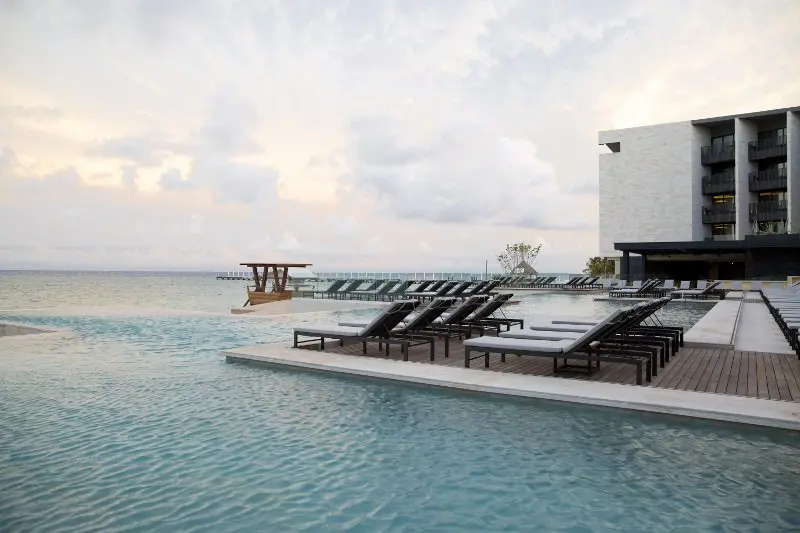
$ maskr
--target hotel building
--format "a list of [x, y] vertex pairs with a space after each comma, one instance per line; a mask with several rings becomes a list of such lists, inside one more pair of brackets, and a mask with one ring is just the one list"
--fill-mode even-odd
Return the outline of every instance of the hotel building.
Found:
[[627, 280], [654, 277], [681, 280], [710, 279], [784, 279], [788, 276], [800, 274], [800, 107], [600, 132], [599, 143], [605, 147], [599, 159], [599, 234], [601, 255], [615, 259], [619, 276]]

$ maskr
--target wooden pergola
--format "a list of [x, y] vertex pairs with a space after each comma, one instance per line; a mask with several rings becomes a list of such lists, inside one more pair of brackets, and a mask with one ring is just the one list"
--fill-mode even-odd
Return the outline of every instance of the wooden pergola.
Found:
[[[240, 263], [240, 266], [246, 267], [252, 269], [255, 286], [252, 290], [248, 290], [248, 303], [251, 305], [290, 299], [292, 298], [292, 291], [287, 291], [286, 287], [288, 279], [289, 268], [305, 268], [313, 265], [310, 264], [292, 263], [279, 263], [254, 262], [250, 263]], [[270, 278], [272, 278], [271, 290], [267, 293], [267, 288]], [[282, 270], [282, 274], [278, 272]]]

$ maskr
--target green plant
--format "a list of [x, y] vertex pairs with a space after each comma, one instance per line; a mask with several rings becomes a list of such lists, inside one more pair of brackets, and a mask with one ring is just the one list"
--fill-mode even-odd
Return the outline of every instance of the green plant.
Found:
[[615, 264], [612, 259], [596, 256], [588, 259], [583, 273], [590, 276], [599, 277], [609, 277], [614, 275], [615, 271]]
[[511, 244], [507, 245], [504, 251], [497, 256], [497, 260], [505, 274], [510, 274], [519, 266], [524, 262], [533, 267], [541, 249], [541, 244], [534, 246], [530, 244], [520, 242], [520, 243]]

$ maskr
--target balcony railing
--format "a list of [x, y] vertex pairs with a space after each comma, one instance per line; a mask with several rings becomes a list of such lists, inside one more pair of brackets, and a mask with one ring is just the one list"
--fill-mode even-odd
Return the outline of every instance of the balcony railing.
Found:
[[749, 174], [749, 190], [752, 192], [758, 192], [787, 189], [787, 173], [786, 168], [776, 168]]
[[762, 222], [783, 220], [787, 220], [787, 205], [786, 201], [778, 200], [764, 201], [756, 203], [751, 203], [749, 207], [749, 216], [750, 222]]
[[784, 136], [771, 138], [763, 139], [756, 141], [752, 141], [748, 143], [748, 156], [750, 161], [755, 161], [765, 159], [787, 157], [787, 138]]
[[731, 192], [735, 191], [735, 182], [734, 173], [732, 171], [704, 176], [702, 177], [702, 193], [707, 195], [712, 194], [719, 194]]
[[704, 224], [718, 224], [735, 223], [735, 202], [730, 202], [726, 203], [715, 204], [709, 207], [703, 207], [703, 215], [702, 220]]
[[726, 162], [730, 162], [734, 161], [735, 153], [735, 145], [731, 143], [729, 144], [705, 146], [701, 147], [701, 163], [704, 165], [708, 165]]

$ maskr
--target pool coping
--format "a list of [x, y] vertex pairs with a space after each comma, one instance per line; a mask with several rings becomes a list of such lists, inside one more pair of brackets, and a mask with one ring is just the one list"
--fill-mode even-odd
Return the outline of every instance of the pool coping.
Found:
[[231, 349], [222, 352], [227, 362], [251, 362], [309, 369], [486, 393], [533, 398], [657, 413], [800, 431], [800, 403], [699, 392], [666, 389], [489, 371], [339, 354], [295, 349], [286, 343], [273, 343]]

